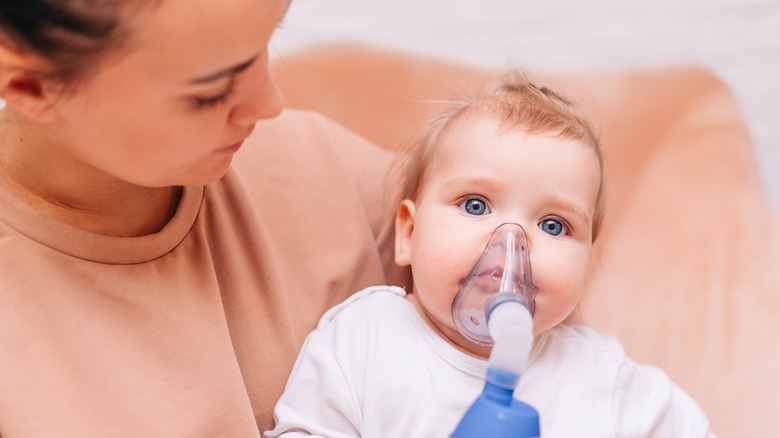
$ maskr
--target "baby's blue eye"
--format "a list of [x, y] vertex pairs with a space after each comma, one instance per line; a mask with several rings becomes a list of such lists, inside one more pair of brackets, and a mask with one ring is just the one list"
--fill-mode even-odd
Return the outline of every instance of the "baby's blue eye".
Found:
[[460, 207], [464, 209], [468, 214], [473, 215], [482, 215], [486, 214], [490, 212], [486, 202], [479, 198], [469, 198], [461, 202]]
[[546, 219], [539, 223], [539, 227], [545, 232], [551, 235], [556, 236], [564, 234], [566, 230], [565, 227], [561, 221], [556, 219]]

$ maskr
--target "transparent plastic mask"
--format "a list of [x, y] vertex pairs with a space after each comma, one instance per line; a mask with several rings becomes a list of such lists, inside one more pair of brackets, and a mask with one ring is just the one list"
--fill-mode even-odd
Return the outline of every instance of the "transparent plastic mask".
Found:
[[497, 302], [508, 300], [517, 301], [526, 306], [533, 316], [535, 309], [535, 298], [537, 290], [532, 281], [531, 267], [526, 234], [522, 227], [515, 223], [504, 223], [494, 230], [481, 256], [469, 275], [461, 280], [458, 292], [453, 301], [451, 312], [454, 323], [460, 334], [470, 341], [483, 346], [493, 346], [493, 341], [488, 331], [487, 316]]

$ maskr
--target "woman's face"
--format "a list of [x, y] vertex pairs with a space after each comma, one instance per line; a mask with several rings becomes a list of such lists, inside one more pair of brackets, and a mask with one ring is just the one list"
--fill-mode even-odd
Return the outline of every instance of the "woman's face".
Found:
[[251, 132], [256, 121], [277, 116], [284, 102], [267, 69], [269, 39], [286, 11], [289, 0], [164, 0], [152, 8], [144, 8], [128, 17], [129, 39], [118, 55], [109, 58], [97, 73], [90, 77], [71, 94], [64, 94], [54, 102], [54, 117], [44, 128], [57, 146], [52, 152], [83, 167], [138, 185], [152, 187], [206, 183], [222, 176], [242, 142]]
[[560, 323], [573, 311], [581, 296], [592, 249], [592, 225], [601, 179], [600, 165], [593, 149], [576, 141], [517, 132], [501, 131], [496, 122], [488, 118], [468, 117], [457, 122], [443, 141], [425, 183], [420, 189], [416, 202], [405, 200], [398, 212], [396, 260], [400, 265], [411, 264], [414, 277], [413, 301], [436, 329], [452, 343], [479, 355], [487, 353], [458, 334], [451, 317], [451, 306], [461, 280], [470, 274], [494, 231], [499, 225], [509, 222], [520, 224], [527, 234], [533, 280], [538, 289], [534, 319], [534, 331], [537, 335]]

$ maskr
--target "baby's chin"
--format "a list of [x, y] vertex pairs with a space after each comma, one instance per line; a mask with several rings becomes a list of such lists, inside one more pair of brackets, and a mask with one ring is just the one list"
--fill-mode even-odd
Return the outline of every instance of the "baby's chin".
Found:
[[454, 337], [445, 339], [458, 350], [472, 356], [487, 360], [489, 358], [491, 347], [481, 346], [470, 341], [465, 338], [456, 331]]
[[533, 318], [533, 334], [535, 338], [561, 324], [576, 324], [582, 319], [578, 316], [571, 312], [555, 318], [551, 318], [550, 315], [546, 315], [544, 311], [540, 311], [540, 308], [537, 304], [537, 310]]

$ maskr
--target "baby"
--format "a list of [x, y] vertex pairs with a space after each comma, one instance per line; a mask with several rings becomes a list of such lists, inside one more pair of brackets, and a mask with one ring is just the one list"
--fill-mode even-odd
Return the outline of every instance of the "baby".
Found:
[[414, 283], [411, 293], [392, 286], [375, 286], [359, 292], [326, 313], [305, 342], [284, 393], [275, 410], [276, 428], [263, 436], [382, 437], [448, 437], [483, 388], [491, 346], [464, 328], [453, 302], [497, 230], [510, 227], [522, 243], [522, 256], [528, 259], [527, 281], [535, 293], [523, 299], [533, 314], [534, 344], [514, 395], [539, 411], [543, 437], [711, 437], [708, 421], [697, 404], [659, 369], [630, 360], [616, 340], [584, 326], [566, 323], [582, 296], [593, 245], [601, 226], [604, 182], [601, 149], [589, 121], [569, 102], [549, 89], [539, 87], [513, 72], [483, 95], [454, 103], [430, 123], [427, 133], [406, 156], [399, 173], [404, 179], [396, 221], [395, 262], [412, 268]]

